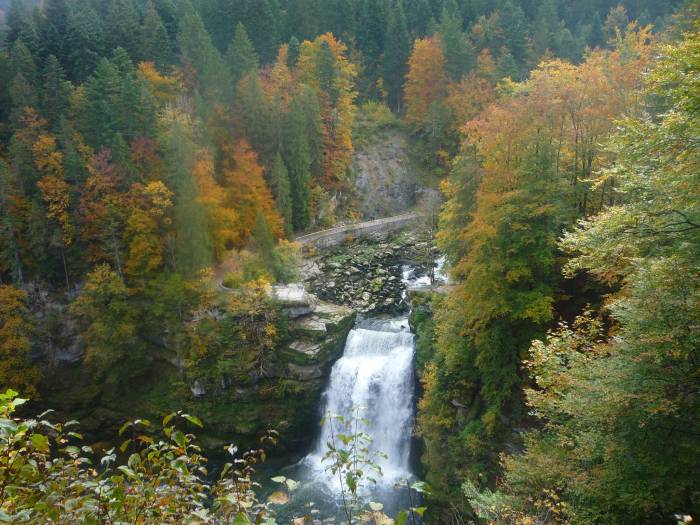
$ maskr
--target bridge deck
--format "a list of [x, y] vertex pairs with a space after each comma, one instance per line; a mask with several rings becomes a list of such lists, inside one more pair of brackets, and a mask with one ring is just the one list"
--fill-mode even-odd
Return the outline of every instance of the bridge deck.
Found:
[[310, 233], [296, 237], [296, 241], [302, 245], [315, 244], [327, 244], [323, 241], [329, 241], [328, 244], [332, 244], [334, 239], [337, 243], [344, 236], [348, 234], [354, 234], [356, 235], [365, 233], [385, 231], [403, 223], [411, 222], [419, 218], [420, 214], [413, 212], [404, 213], [404, 214], [358, 223], [348, 224]]

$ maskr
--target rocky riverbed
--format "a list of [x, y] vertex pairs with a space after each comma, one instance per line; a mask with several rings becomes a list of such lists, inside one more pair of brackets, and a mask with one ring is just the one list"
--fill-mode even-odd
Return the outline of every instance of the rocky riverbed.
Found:
[[322, 300], [347, 306], [363, 314], [394, 314], [404, 312], [409, 308], [406, 299], [407, 280], [407, 267], [410, 267], [410, 278], [416, 278], [434, 273], [435, 262], [439, 254], [428, 234], [411, 232], [402, 233], [384, 240], [360, 239], [327, 249], [315, 256], [307, 259], [302, 268], [302, 278], [307, 289]]

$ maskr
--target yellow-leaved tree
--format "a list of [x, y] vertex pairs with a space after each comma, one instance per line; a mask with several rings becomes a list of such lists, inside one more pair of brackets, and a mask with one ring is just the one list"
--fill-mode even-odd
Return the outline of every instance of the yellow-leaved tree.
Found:
[[33, 397], [37, 396], [36, 385], [40, 376], [37, 368], [30, 361], [30, 344], [31, 324], [27, 302], [27, 293], [10, 285], [0, 285], [0, 386], [3, 390], [11, 388], [24, 393]]

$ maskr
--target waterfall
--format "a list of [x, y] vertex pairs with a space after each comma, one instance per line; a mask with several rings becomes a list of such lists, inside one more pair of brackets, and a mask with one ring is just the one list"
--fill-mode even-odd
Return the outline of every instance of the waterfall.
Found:
[[[414, 336], [410, 331], [407, 318], [388, 320], [360, 320], [348, 335], [343, 356], [334, 364], [325, 396], [325, 413], [340, 415], [346, 418], [352, 418], [354, 408], [360, 408], [360, 418], [367, 420], [360, 428], [372, 438], [370, 450], [383, 452], [387, 457], [378, 461], [384, 474], [376, 480], [379, 489], [392, 487], [395, 482], [410, 476], [409, 456], [413, 421], [413, 405], [414, 383], [413, 370]], [[325, 419], [316, 449], [306, 459], [306, 464], [316, 472], [317, 480], [322, 479], [330, 490], [339, 490], [337, 478], [328, 473], [322, 459], [327, 450], [327, 444], [332, 438], [331, 425], [338, 425], [337, 421]]]

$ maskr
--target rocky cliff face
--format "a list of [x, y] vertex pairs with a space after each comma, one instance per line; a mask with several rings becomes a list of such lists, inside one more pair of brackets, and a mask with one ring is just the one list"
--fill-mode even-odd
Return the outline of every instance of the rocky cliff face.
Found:
[[209, 448], [216, 449], [233, 440], [244, 445], [272, 427], [281, 433], [280, 452], [306, 449], [316, 435], [315, 431], [322, 416], [319, 409], [321, 396], [333, 362], [342, 355], [347, 335], [354, 323], [356, 312], [351, 308], [321, 301], [298, 285], [277, 287], [272, 296], [278, 302], [287, 321], [287, 335], [276, 349], [271, 367], [260, 377], [245, 385], [231, 385], [215, 396], [203, 392], [193, 403], [192, 409], [210, 426], [204, 437], [204, 443]]
[[363, 146], [354, 153], [351, 169], [358, 206], [365, 218], [371, 219], [395, 215], [410, 209], [416, 202], [420, 186], [416, 167], [411, 162], [408, 154], [409, 145], [405, 136], [400, 130], [387, 130], [368, 144]]

